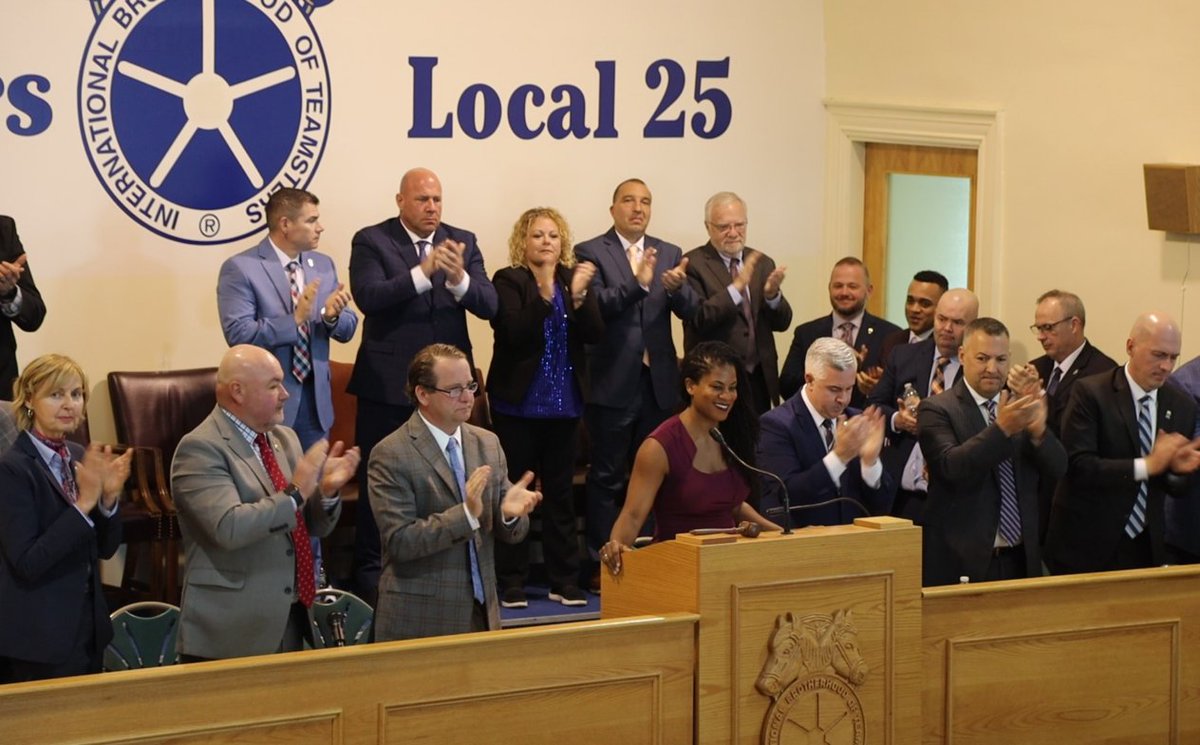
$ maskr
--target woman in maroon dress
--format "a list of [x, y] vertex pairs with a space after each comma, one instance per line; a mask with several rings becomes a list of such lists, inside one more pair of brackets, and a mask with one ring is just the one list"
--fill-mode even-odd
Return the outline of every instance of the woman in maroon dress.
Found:
[[666, 540], [695, 528], [732, 528], [740, 521], [751, 521], [768, 530], [780, 529], [751, 507], [759, 490], [757, 477], [724, 450], [712, 433], [716, 428], [732, 450], [744, 461], [753, 465], [756, 422], [749, 406], [738, 395], [742, 363], [735, 350], [721, 342], [703, 342], [690, 350], [681, 367], [686, 408], [660, 425], [641, 445], [636, 456], [625, 502], [600, 557], [614, 574], [620, 571], [621, 557], [631, 546], [647, 516], [653, 511], [655, 519], [654, 541]]

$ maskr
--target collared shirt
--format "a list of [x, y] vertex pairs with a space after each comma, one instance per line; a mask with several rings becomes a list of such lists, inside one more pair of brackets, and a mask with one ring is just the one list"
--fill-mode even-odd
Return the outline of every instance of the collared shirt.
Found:
[[861, 311], [854, 316], [850, 317], [843, 316], [835, 310], [832, 314], [832, 333], [829, 335], [835, 338], [840, 338], [839, 331], [839, 327], [843, 324], [847, 322], [852, 324], [851, 336], [855, 344], [865, 315], [865, 311]]
[[[644, 252], [645, 235], [644, 234], [635, 242], [630, 242], [618, 231], [614, 230], [623, 249], [628, 257], [632, 246], [635, 260], [640, 261]], [[649, 286], [639, 284], [643, 290], [649, 291]]]
[[[439, 450], [446, 457], [447, 463], [450, 467], [453, 474], [453, 468], [450, 463], [447, 448], [451, 439], [456, 440], [460, 455], [463, 459], [464, 478], [470, 474], [465, 474], [465, 452], [462, 446], [461, 427], [457, 427], [452, 434], [448, 434], [440, 428], [435, 426], [418, 410], [418, 414], [434, 438]], [[465, 506], [465, 494], [460, 495], [468, 522], [473, 530], [477, 530], [481, 527], [479, 521]]]
[[[999, 403], [999, 393], [994, 397], [990, 399], [985, 398], [964, 381], [967, 388], [983, 418], [986, 425], [988, 423], [989, 415], [987, 404], [993, 401], [998, 409]], [[993, 541], [993, 548], [1004, 548], [1013, 546], [1007, 540], [1002, 537], [998, 522]]]
[[921, 334], [916, 334], [909, 329], [908, 343], [917, 343], [929, 339], [934, 330], [932, 326]]
[[1060, 369], [1060, 379], [1059, 386], [1081, 353], [1085, 345], [1086, 341], [1080, 344], [1076, 349], [1060, 362], [1053, 365], [1050, 371], [1051, 377], [1055, 368]]
[[[258, 435], [256, 431], [227, 409], [220, 407], [221, 412], [226, 416], [236, 429], [251, 447], [251, 449], [259, 463], [266, 469], [259, 449], [255, 442]], [[337, 505], [340, 499], [340, 492], [330, 497], [320, 496], [322, 508], [329, 512]]]
[[[1122, 369], [1129, 384], [1133, 402], [1134, 420], [1137, 421], [1141, 406], [1140, 400], [1143, 396], [1150, 395], [1149, 412], [1151, 424], [1151, 445], [1152, 447], [1157, 435], [1157, 389], [1150, 391], [1146, 391], [1134, 381], [1128, 370], [1128, 365], [1123, 365]], [[1134, 458], [1133, 464], [1135, 481], [1146, 481], [1150, 479], [1145, 457]]]
[[[297, 267], [295, 274], [297, 286], [302, 292], [306, 284], [306, 276], [304, 270], [303, 252], [299, 252], [295, 258], [290, 257], [273, 242], [268, 235], [268, 241], [275, 252], [278, 260], [279, 260], [286, 276], [288, 276], [288, 268], [290, 264], [294, 262]], [[320, 314], [321, 320], [327, 327], [332, 328], [336, 325], [339, 319], [336, 316], [332, 322], [326, 319], [324, 313], [324, 308], [322, 308]]]
[[[838, 483], [847, 466], [837, 455], [834, 447], [831, 447], [822, 460], [833, 482]], [[862, 478], [865, 484], [873, 489], [879, 487], [883, 471], [881, 460], [877, 458], [873, 465], [867, 466], [860, 459], [860, 469]], [[802, 399], [818, 432], [824, 437], [822, 425], [826, 418], [818, 412], [812, 404], [807, 394], [807, 384], [801, 387]], [[837, 420], [833, 420], [834, 446], [837, 440]]]
[[[60, 454], [46, 445], [37, 438], [30, 435], [30, 439], [35, 446], [39, 455], [47, 467], [59, 488], [63, 489], [62, 475], [64, 466]], [[101, 500], [97, 502], [97, 506], [104, 517], [112, 517], [117, 511], [119, 504], [119, 500], [110, 508], [106, 508]], [[88, 525], [94, 527], [94, 523], [90, 518], [77, 504], [73, 504], [79, 514], [87, 521]]]
[[[425, 276], [419, 264], [409, 271], [417, 294], [428, 292], [433, 286], [430, 278]], [[470, 281], [470, 275], [464, 264], [463, 278], [458, 285], [451, 285], [447, 282], [445, 287], [457, 301], [461, 301], [469, 289]], [[418, 242], [425, 241], [429, 244], [426, 249], [432, 251], [434, 246], [433, 241], [434, 233], [424, 236], [419, 236], [411, 230], [400, 220], [401, 226], [409, 236], [415, 251], [419, 251]], [[419, 252], [417, 256], [419, 263], [420, 259]]]
[[[718, 250], [718, 254], [727, 269], [732, 274], [731, 263], [735, 258], [739, 263], [739, 268], [744, 265], [744, 250], [738, 252], [737, 256], [731, 257]], [[742, 294], [737, 291], [732, 282], [727, 287], [727, 291], [735, 306], [739, 306], [743, 300]], [[769, 308], [777, 309], [782, 300], [782, 292], [778, 292], [775, 298], [770, 299], [764, 298], [764, 301]], [[750, 294], [750, 288], [748, 284], [745, 291], [747, 299]]]

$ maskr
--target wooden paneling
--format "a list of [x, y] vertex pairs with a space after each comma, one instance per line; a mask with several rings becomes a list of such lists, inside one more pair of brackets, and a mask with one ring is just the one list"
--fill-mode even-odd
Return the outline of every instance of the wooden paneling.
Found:
[[583, 743], [599, 741], [659, 745], [688, 745], [692, 740], [696, 616], [680, 615], [580, 623], [215, 662], [0, 687], [0, 742], [27, 745], [75, 745], [83, 743], [170, 743], [174, 745], [328, 745], [380, 743]]
[[923, 609], [923, 742], [956, 745], [1102, 743], [1200, 743], [1200, 567], [1163, 568], [925, 589]]
[[[626, 555], [622, 578], [605, 580], [602, 611], [605, 618], [640, 612], [648, 605], [663, 613], [669, 610], [699, 612], [696, 721], [697, 743], [759, 743], [773, 699], [757, 691], [755, 684], [769, 656], [769, 644], [778, 619], [789, 612], [796, 619], [850, 612], [860, 654], [869, 672], [864, 681], [845, 697], [832, 696], [840, 706], [844, 699], [862, 706], [859, 718], [872, 743], [908, 744], [919, 737], [920, 658], [913, 646], [920, 640], [920, 531], [905, 520], [878, 518], [859, 525], [801, 529], [792, 536], [773, 534], [721, 544], [684, 539], [659, 544]], [[815, 696], [800, 695], [796, 706], [781, 713], [781, 718], [795, 722], [811, 715], [805, 707]]]
[[968, 249], [968, 289], [974, 289], [977, 178], [978, 154], [977, 150], [868, 142], [865, 147], [864, 213], [863, 220], [863, 261], [870, 273], [875, 289], [868, 301], [868, 311], [881, 317], [885, 316], [886, 302], [888, 239], [888, 175], [892, 173], [966, 177], [971, 179]]

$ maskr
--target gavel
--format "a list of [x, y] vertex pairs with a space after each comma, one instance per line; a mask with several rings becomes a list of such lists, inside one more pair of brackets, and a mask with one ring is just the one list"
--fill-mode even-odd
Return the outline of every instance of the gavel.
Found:
[[749, 521], [741, 521], [737, 527], [731, 528], [700, 528], [689, 531], [690, 535], [718, 535], [722, 534], [739, 535], [748, 538], [755, 538], [759, 536], [762, 530], [761, 526], [757, 523]]

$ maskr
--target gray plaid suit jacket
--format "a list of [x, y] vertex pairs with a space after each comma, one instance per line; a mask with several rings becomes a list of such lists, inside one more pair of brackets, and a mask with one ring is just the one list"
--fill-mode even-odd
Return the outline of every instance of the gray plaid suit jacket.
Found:
[[375, 621], [376, 641], [416, 638], [470, 631], [474, 600], [469, 565], [468, 539], [475, 541], [485, 592], [489, 630], [501, 627], [494, 566], [494, 537], [512, 544], [524, 539], [530, 526], [526, 515], [505, 527], [499, 505], [510, 485], [505, 456], [494, 433], [463, 423], [461, 433], [466, 475], [482, 464], [491, 465], [491, 477], [483, 495], [484, 505], [478, 532], [471, 530], [452, 470], [424, 421], [416, 414], [372, 449], [368, 471], [369, 497], [380, 530], [383, 559]]

